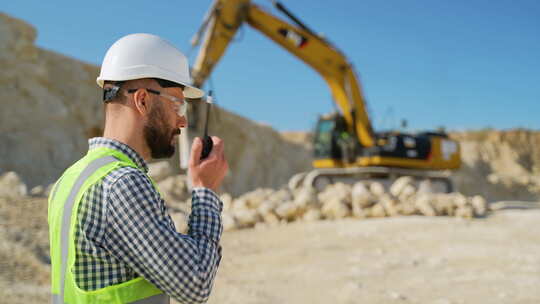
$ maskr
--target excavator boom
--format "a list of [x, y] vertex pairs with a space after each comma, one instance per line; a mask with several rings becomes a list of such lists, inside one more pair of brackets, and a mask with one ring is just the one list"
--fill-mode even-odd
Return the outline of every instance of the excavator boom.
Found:
[[[341, 111], [351, 134], [356, 134], [360, 143], [365, 147], [370, 147], [374, 145], [374, 136], [366, 108], [364, 98], [360, 88], [353, 68], [342, 53], [325, 40], [312, 32], [305, 26], [297, 26], [286, 22], [274, 16], [247, 0], [216, 0], [210, 10], [205, 21], [206, 29], [201, 48], [193, 69], [194, 84], [200, 86], [204, 83], [221, 57], [240, 26], [245, 22], [281, 46], [317, 71], [324, 79], [330, 87], [333, 98]], [[293, 17], [295, 22], [299, 24], [299, 20]], [[283, 10], [283, 5], [279, 4]]]
[[204, 22], [196, 37], [195, 43], [204, 32], [200, 50], [193, 69], [194, 84], [201, 87], [225, 52], [241, 25], [247, 24], [263, 34], [314, 69], [327, 83], [340, 112], [321, 117], [314, 132], [314, 170], [308, 173], [300, 173], [291, 179], [291, 183], [297, 185], [302, 181], [310, 185], [314, 185], [325, 179], [331, 182], [346, 178], [381, 178], [392, 179], [402, 175], [409, 175], [421, 179], [443, 182], [447, 191], [451, 191], [451, 184], [443, 170], [455, 169], [460, 166], [460, 157], [459, 144], [451, 139], [446, 134], [437, 132], [425, 132], [414, 134], [396, 132], [374, 133], [366, 108], [366, 104], [354, 68], [341, 51], [311, 30], [281, 4], [274, 1], [276, 8], [285, 14], [293, 23], [287, 22], [274, 16], [249, 0], [215, 0], [207, 14]]

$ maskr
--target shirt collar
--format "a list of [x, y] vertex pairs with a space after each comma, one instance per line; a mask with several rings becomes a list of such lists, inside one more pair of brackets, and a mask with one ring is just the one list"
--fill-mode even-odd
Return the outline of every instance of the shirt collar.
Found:
[[89, 149], [94, 149], [100, 147], [102, 147], [116, 150], [124, 154], [130, 158], [134, 163], [146, 173], [148, 172], [148, 166], [144, 160], [136, 151], [126, 144], [120, 142], [113, 139], [101, 137], [90, 138], [88, 142], [89, 144]]

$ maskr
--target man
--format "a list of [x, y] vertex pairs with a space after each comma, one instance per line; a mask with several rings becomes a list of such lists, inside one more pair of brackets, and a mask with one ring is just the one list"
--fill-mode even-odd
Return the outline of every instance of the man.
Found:
[[88, 154], [65, 171], [53, 189], [49, 198], [49, 222], [50, 230], [53, 303], [169, 303], [169, 295], [182, 303], [205, 303], [209, 297], [221, 256], [220, 240], [222, 229], [220, 214], [223, 205], [215, 193], [222, 181], [228, 167], [223, 150], [223, 143], [218, 137], [211, 137], [214, 145], [209, 156], [201, 161], [202, 141], [197, 137], [193, 143], [189, 167], [192, 185], [192, 212], [189, 219], [188, 235], [178, 233], [163, 201], [152, 180], [148, 177], [146, 161], [152, 158], [164, 158], [173, 156], [180, 128], [186, 126], [184, 97], [201, 98], [204, 92], [191, 86], [188, 63], [184, 55], [163, 39], [150, 34], [133, 34], [122, 38], [112, 45], [105, 56], [97, 82], [104, 89], [105, 125], [103, 137], [90, 139]]

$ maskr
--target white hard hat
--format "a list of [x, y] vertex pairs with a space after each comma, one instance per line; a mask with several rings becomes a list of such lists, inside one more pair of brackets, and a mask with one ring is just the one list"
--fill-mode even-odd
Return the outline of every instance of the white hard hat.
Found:
[[203, 91], [195, 87], [191, 86], [191, 80], [187, 58], [176, 48], [171, 44], [163, 39], [155, 35], [142, 33], [126, 35], [118, 40], [110, 47], [105, 56], [102, 64], [100, 74], [96, 80], [98, 84], [102, 89], [105, 81], [122, 81], [146, 78], [158, 78], [184, 85], [184, 96], [191, 99], [200, 98], [204, 95]]

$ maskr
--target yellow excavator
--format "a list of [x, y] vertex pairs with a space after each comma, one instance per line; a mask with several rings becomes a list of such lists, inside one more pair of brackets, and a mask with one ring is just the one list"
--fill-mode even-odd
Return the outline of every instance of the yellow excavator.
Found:
[[453, 191], [449, 177], [449, 170], [456, 169], [461, 165], [459, 144], [441, 132], [426, 132], [414, 134], [395, 132], [375, 133], [371, 125], [364, 98], [353, 67], [344, 54], [324, 38], [314, 32], [279, 2], [272, 1], [275, 8], [286, 16], [290, 23], [278, 18], [249, 0], [215, 0], [206, 15], [202, 25], [192, 41], [192, 46], [201, 45], [192, 70], [193, 79], [196, 86], [202, 86], [220, 59], [239, 28], [244, 24], [248, 24], [297, 57], [318, 72], [324, 79], [330, 88], [334, 100], [341, 112], [325, 115], [320, 117], [313, 134], [314, 154], [313, 171], [296, 174], [289, 182], [289, 186], [294, 188], [302, 184], [315, 186], [321, 188], [328, 184], [344, 178], [372, 178], [392, 180], [400, 176], [412, 176], [420, 180], [427, 179], [433, 181], [442, 182], [447, 192]]

